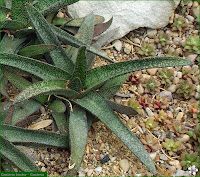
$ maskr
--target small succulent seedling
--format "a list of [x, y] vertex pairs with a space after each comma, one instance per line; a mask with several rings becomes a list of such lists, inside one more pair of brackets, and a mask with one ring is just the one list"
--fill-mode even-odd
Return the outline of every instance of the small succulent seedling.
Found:
[[159, 87], [161, 85], [159, 81], [152, 77], [150, 79], [146, 80], [145, 81], [145, 92], [150, 93], [160, 92], [158, 91], [160, 90]]
[[143, 43], [141, 47], [142, 48], [136, 47], [136, 52], [142, 56], [144, 57], [147, 56], [154, 56], [155, 55], [154, 50], [154, 46], [150, 44], [146, 43]]
[[184, 81], [181, 82], [178, 87], [177, 92], [178, 94], [186, 99], [187, 99], [191, 98], [194, 94], [195, 92], [195, 88], [193, 84], [189, 82], [184, 80]]
[[177, 31], [181, 31], [187, 28], [188, 26], [187, 22], [186, 21], [183, 17], [177, 17], [179, 18], [175, 18], [173, 23], [172, 26], [172, 30], [174, 31], [179, 30]]
[[174, 130], [178, 133], [186, 133], [186, 131], [185, 127], [180, 121], [174, 120], [173, 122], [173, 126]]
[[195, 153], [185, 153], [187, 154], [182, 154], [181, 157], [181, 164], [183, 168], [183, 170], [187, 170], [189, 167], [195, 165], [198, 169], [199, 167], [199, 158], [197, 154]]
[[161, 110], [157, 116], [156, 114], [156, 118], [159, 122], [163, 122], [164, 123], [167, 119], [167, 112], [166, 114], [164, 110]]
[[154, 101], [153, 107], [156, 109], [164, 109], [164, 110], [168, 108], [169, 106], [168, 98], [163, 96], [156, 96], [156, 100], [155, 98]]
[[145, 123], [147, 128], [152, 130], [158, 126], [158, 121], [157, 123], [154, 119], [154, 117], [150, 117], [147, 121], [146, 123]]
[[162, 148], [162, 147], [158, 141], [159, 140], [154, 137], [152, 136], [154, 135], [148, 134], [146, 137], [146, 141], [148, 146], [154, 151], [156, 151]]
[[144, 108], [147, 107], [152, 107], [153, 106], [153, 102], [152, 98], [150, 98], [148, 94], [144, 94], [146, 95], [141, 96], [139, 99], [140, 106], [141, 104], [143, 108], [144, 106]]
[[174, 75], [174, 69], [164, 68], [163, 69], [159, 69], [158, 73], [158, 77], [159, 76], [161, 80], [161, 84], [167, 85], [171, 83], [173, 81]]
[[134, 84], [142, 83], [140, 82], [143, 81], [142, 71], [135, 71], [137, 72], [133, 72], [129, 77], [128, 81], [130, 81]]
[[164, 33], [163, 31], [159, 31], [156, 39], [155, 40], [156, 43], [158, 48], [161, 48], [165, 46], [170, 44], [170, 42], [169, 35]]
[[168, 150], [168, 152], [171, 156], [174, 152], [178, 152], [177, 151], [182, 149], [181, 142], [172, 140], [173, 139], [166, 139], [165, 142], [162, 143], [163, 147]]
[[198, 53], [199, 49], [199, 36], [195, 35], [191, 35], [193, 36], [189, 36], [186, 40], [182, 45], [183, 46], [185, 51], [193, 52]]
[[133, 133], [137, 132], [138, 129], [137, 128], [138, 125], [134, 122], [132, 121], [134, 120], [129, 119], [126, 124]]
[[139, 103], [139, 102], [132, 98], [130, 98], [128, 102], [128, 106], [132, 107], [133, 108], [140, 114], [142, 113], [141, 108], [142, 110], [142, 107]]

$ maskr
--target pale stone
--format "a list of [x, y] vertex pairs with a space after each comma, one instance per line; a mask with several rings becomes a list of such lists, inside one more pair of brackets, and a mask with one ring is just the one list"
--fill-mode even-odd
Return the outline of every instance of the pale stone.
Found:
[[143, 94], [144, 93], [144, 89], [142, 85], [143, 84], [139, 84], [137, 90], [139, 94]]
[[178, 138], [177, 137], [178, 141], [182, 142], [186, 142], [189, 141], [190, 137], [189, 135], [185, 134], [183, 135], [181, 136], [183, 137]]
[[169, 101], [173, 100], [172, 99], [172, 93], [169, 91], [163, 91], [159, 93], [158, 96], [162, 97], [166, 97], [168, 100]]
[[121, 159], [123, 160], [120, 160], [119, 165], [125, 173], [126, 172], [129, 170], [130, 165], [128, 160], [126, 159]]
[[114, 47], [119, 53], [121, 51], [123, 43], [122, 45], [122, 42], [120, 40], [116, 40], [114, 43]]
[[113, 16], [113, 21], [109, 29], [100, 36], [108, 35], [106, 34], [111, 30], [118, 28], [118, 31], [106, 42], [108, 43], [116, 39], [123, 37], [131, 31], [140, 27], [146, 27], [154, 29], [162, 28], [168, 24], [169, 18], [173, 15], [174, 11], [179, 3], [179, 1], [163, 1], [161, 4], [160, 1], [107, 1], [106, 3], [103, 1], [80, 1], [68, 6], [67, 5], [68, 13], [72, 18], [78, 18], [86, 16], [92, 12], [96, 15], [100, 15], [104, 17], [106, 22]]
[[124, 45], [124, 51], [126, 54], [130, 54], [132, 49], [132, 46], [130, 44], [126, 43]]
[[98, 167], [94, 169], [95, 172], [100, 173], [102, 171], [102, 167]]
[[178, 84], [180, 80], [178, 77], [174, 77], [173, 83], [176, 84]]
[[177, 72], [177, 76], [178, 78], [182, 78], [182, 72]]
[[199, 6], [196, 8], [192, 7], [191, 10], [191, 14], [196, 17], [200, 16], [199, 15]]
[[158, 70], [158, 68], [153, 68], [151, 69], [147, 69], [147, 72], [152, 76], [156, 74]]
[[176, 120], [177, 120], [181, 121], [183, 117], [184, 113], [183, 112], [179, 112], [176, 118]]
[[60, 154], [57, 153], [57, 155], [56, 153], [54, 157], [56, 161], [57, 160], [60, 158]]
[[157, 32], [157, 30], [155, 29], [147, 29], [147, 36], [150, 38], [154, 38], [156, 36]]
[[147, 107], [145, 110], [146, 110], [148, 116], [150, 117], [154, 115], [154, 113], [150, 110], [151, 109]]
[[149, 154], [152, 160], [155, 160], [157, 153], [156, 152], [153, 152], [149, 153]]
[[140, 44], [140, 39], [138, 38], [134, 38], [133, 41], [135, 44]]
[[169, 159], [163, 154], [159, 154], [160, 158], [160, 159], [165, 161]]
[[189, 21], [189, 22], [193, 23], [194, 21], [194, 17], [190, 15], [187, 15], [186, 17]]
[[46, 172], [46, 168], [44, 167], [42, 167], [41, 170], [42, 172]]
[[93, 169], [89, 169], [87, 173], [87, 176], [91, 176], [94, 170]]
[[174, 93], [177, 89], [177, 85], [172, 84], [172, 85], [167, 88], [167, 90], [171, 92], [172, 93]]
[[191, 54], [187, 56], [186, 59], [190, 60], [190, 61], [194, 62], [198, 56], [198, 54]]
[[174, 161], [169, 161], [169, 164], [176, 167], [178, 169], [182, 169], [182, 167], [179, 161], [177, 160], [172, 160]]

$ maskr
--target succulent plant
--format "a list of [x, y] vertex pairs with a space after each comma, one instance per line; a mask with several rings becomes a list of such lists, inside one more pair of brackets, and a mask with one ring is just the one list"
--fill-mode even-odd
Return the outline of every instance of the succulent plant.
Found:
[[188, 26], [187, 22], [186, 21], [183, 17], [179, 17], [175, 18], [173, 23], [172, 26], [172, 30], [174, 31], [179, 30], [177, 31], [181, 31], [187, 28]]
[[163, 122], [164, 123], [167, 119], [167, 112], [166, 114], [164, 110], [161, 110], [157, 116], [156, 114], [156, 120], [160, 121], [158, 122]]
[[159, 90], [160, 82], [159, 81], [152, 77], [150, 79], [146, 80], [145, 81], [145, 85], [144, 83], [145, 87], [145, 92], [150, 93], [154, 93], [159, 92], [160, 88]]
[[142, 110], [142, 106], [139, 104], [140, 103], [133, 98], [130, 98], [128, 102], [128, 106], [132, 107], [133, 108], [140, 114], [142, 113], [141, 108]]
[[136, 47], [136, 52], [142, 56], [145, 57], [150, 56], [154, 56], [155, 55], [154, 50], [154, 46], [150, 44], [146, 43], [143, 43], [141, 47], [142, 48]]
[[141, 107], [145, 107], [143, 108], [148, 107], [152, 107], [153, 106], [153, 102], [152, 98], [150, 98], [148, 94], [146, 94], [142, 96], [139, 98], [139, 104], [143, 106]]
[[[75, 36], [51, 24], [55, 15], [60, 8], [76, 1], [12, 1], [12, 8], [4, 3], [5, 7], [11, 14], [11, 20], [3, 19], [1, 22], [1, 29], [9, 31], [12, 36], [12, 40], [8, 39], [6, 33], [2, 36], [4, 39], [3, 48], [1, 56], [1, 65], [4, 77], [21, 91], [15, 98], [14, 102], [9, 102], [1, 111], [1, 157], [6, 161], [11, 162], [22, 171], [39, 171], [38, 167], [23, 153], [14, 145], [24, 145], [40, 147], [71, 148], [71, 159], [70, 163], [75, 165], [73, 169], [68, 172], [68, 176], [76, 174], [79, 168], [84, 154], [87, 141], [88, 130], [95, 118], [96, 117], [118, 136], [121, 140], [147, 167], [150, 171], [156, 174], [156, 169], [150, 157], [138, 139], [127, 127], [115, 113], [112, 109], [116, 110], [117, 105], [108, 101], [122, 85], [126, 78], [122, 77], [125, 74], [129, 74], [135, 71], [144, 69], [162, 67], [190, 65], [192, 63], [181, 58], [171, 57], [157, 57], [115, 63], [92, 69], [91, 67], [96, 55], [100, 56], [108, 61], [114, 62], [91, 45], [94, 31], [94, 14], [92, 13], [87, 17], [83, 21]], [[53, 118], [61, 134], [45, 131], [36, 131], [18, 127], [18, 123], [29, 122], [28, 116], [32, 114], [39, 109], [42, 105], [47, 106], [52, 110]], [[42, 55], [41, 61], [33, 58], [39, 54]], [[67, 51], [60, 45], [61, 41], [63, 45], [67, 45]], [[27, 77], [24, 77], [16, 73], [21, 73]], [[69, 50], [69, 45], [73, 47]]]
[[161, 84], [167, 85], [171, 83], [173, 81], [174, 75], [174, 69], [164, 68], [163, 69], [159, 69], [158, 72], [158, 76], [159, 76], [161, 80]]
[[163, 96], [156, 96], [156, 99], [154, 99], [153, 106], [155, 109], [164, 109], [164, 110], [168, 108], [169, 106], [168, 98]]
[[162, 143], [163, 147], [168, 150], [168, 152], [171, 156], [174, 152], [178, 152], [177, 151], [182, 149], [181, 142], [177, 141], [175, 141], [171, 139], [166, 138], [165, 140], [166, 141]]
[[162, 148], [162, 147], [158, 141], [159, 140], [155, 138], [150, 134], [149, 133], [146, 137], [146, 141], [148, 146], [154, 151], [156, 151]]
[[179, 55], [176, 50], [170, 50], [169, 48], [167, 55], [168, 56], [174, 56], [178, 57]]
[[198, 53], [199, 51], [199, 36], [195, 35], [191, 35], [193, 36], [189, 36], [183, 44], [182, 42], [182, 46], [183, 46], [185, 51], [193, 52]]
[[177, 134], [178, 133], [186, 133], [186, 131], [185, 127], [180, 121], [174, 120], [173, 123], [173, 127]]
[[145, 123], [147, 128], [152, 130], [158, 126], [158, 122], [156, 122], [154, 117], [150, 117], [147, 121], [146, 123]]
[[181, 82], [178, 87], [177, 92], [178, 94], [186, 99], [187, 99], [191, 98], [194, 94], [195, 92], [195, 88], [193, 84], [189, 82], [184, 80], [184, 81]]
[[199, 83], [199, 77], [198, 79], [199, 75], [199, 70], [197, 65], [193, 65], [193, 67], [191, 68], [186, 68], [182, 69], [182, 72], [184, 72], [184, 74], [183, 78], [187, 80], [188, 77], [192, 79], [192, 81], [197, 82], [195, 83]]
[[194, 131], [188, 131], [188, 135], [191, 137], [191, 141], [195, 142], [193, 141], [199, 141], [199, 124], [197, 124], [194, 129]]
[[143, 81], [142, 71], [137, 71], [135, 72], [134, 72], [129, 76], [128, 81], [130, 81], [134, 84], [137, 84], [141, 82], [142, 81]]
[[183, 170], [187, 170], [189, 167], [195, 165], [198, 169], [199, 167], [199, 158], [197, 154], [195, 153], [185, 153], [187, 154], [182, 154], [181, 157], [181, 164], [183, 168]]
[[170, 44], [170, 42], [169, 35], [164, 33], [163, 31], [159, 31], [156, 39], [155, 40], [156, 43], [158, 48], [161, 48], [169, 44]]

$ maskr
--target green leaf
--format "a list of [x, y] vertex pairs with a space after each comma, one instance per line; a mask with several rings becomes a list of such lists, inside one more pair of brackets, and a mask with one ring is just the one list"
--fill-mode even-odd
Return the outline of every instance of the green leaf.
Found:
[[132, 60], [128, 61], [120, 62], [113, 64], [107, 65], [92, 69], [87, 72], [87, 79], [86, 84], [87, 88], [91, 88], [96, 86], [97, 85], [106, 81], [117, 76], [133, 72], [134, 71], [151, 68], [169, 67], [178, 66], [190, 65], [193, 63], [189, 61], [182, 58], [172, 57], [148, 57], [150, 58], [146, 58], [138, 60]]
[[18, 95], [16, 98], [14, 103], [16, 103], [21, 102], [36, 96], [43, 95], [47, 95], [56, 94], [60, 92], [58, 91], [65, 92], [65, 96], [72, 97], [76, 96], [77, 94], [78, 93], [74, 91], [66, 88], [66, 85], [67, 81], [65, 80], [50, 80], [46, 81], [38, 82], [32, 85], [24, 90], [20, 93]]
[[47, 131], [36, 130], [32, 130], [21, 128], [15, 126], [5, 125], [1, 125], [1, 135], [8, 139], [8, 140], [14, 144], [18, 145], [22, 145], [34, 147], [56, 147], [65, 148], [69, 146], [68, 137], [69, 136], [64, 136], [59, 134]]
[[35, 172], [39, 171], [38, 167], [23, 153], [18, 149], [15, 146], [2, 136], [1, 137], [1, 155], [12, 163], [16, 166], [23, 171], [28, 172]]
[[[73, 79], [76, 78], [80, 79], [82, 88], [80, 88], [80, 90], [84, 88], [85, 87], [86, 79], [86, 59], [85, 52], [86, 48], [87, 47], [83, 46], [79, 48], [77, 57], [75, 67], [73, 74], [73, 78], [72, 76]], [[70, 86], [68, 87], [72, 89], [74, 89], [70, 87]]]
[[46, 44], [42, 44], [38, 45], [31, 45], [24, 48], [19, 51], [18, 54], [23, 56], [30, 57], [41, 54], [44, 54], [53, 50], [57, 48], [56, 47], [55, 45], [48, 44], [50, 45]]
[[21, 21], [25, 23], [28, 23], [29, 20], [28, 19], [27, 13], [25, 7], [25, 3], [27, 2], [21, 1], [12, 1], [11, 17], [13, 21], [14, 20]]
[[8, 53], [15, 54], [17, 50], [20, 45], [21, 44], [26, 40], [25, 38], [19, 39], [13, 37], [15, 36], [10, 35], [9, 37], [6, 33], [1, 41], [1, 52], [4, 53]]
[[99, 56], [102, 57], [107, 60], [111, 62], [115, 62], [109, 58], [102, 53], [89, 45], [86, 44], [79, 40], [73, 36], [58, 28], [52, 25], [51, 26], [51, 27], [53, 31], [58, 37], [61, 41], [65, 43], [73, 46], [74, 47], [79, 48], [81, 46], [86, 46], [86, 50]]
[[14, 33], [14, 36], [17, 38], [22, 38], [30, 36], [34, 34], [35, 34], [35, 30], [33, 29], [21, 29], [17, 31]]
[[78, 1], [78, 0], [69, 1], [65, 1], [51, 0], [52, 1], [47, 0], [44, 0], [37, 2], [34, 6], [39, 10], [41, 14], [45, 16], [46, 15], [55, 11], [58, 11], [59, 9], [74, 3]]
[[61, 113], [53, 112], [52, 115], [60, 132], [64, 135], [68, 135], [68, 130], [69, 132], [68, 128], [68, 124], [66, 115], [63, 113]]
[[100, 119], [112, 132], [116, 134], [127, 147], [142, 161], [147, 168], [155, 174], [156, 174], [156, 170], [154, 165], [149, 155], [141, 143], [137, 138], [127, 127], [120, 119], [109, 107], [105, 102], [102, 97], [97, 94], [93, 92], [90, 92], [89, 94], [81, 99], [78, 99], [74, 101], [74, 102], [87, 110]]
[[86, 113], [82, 108], [78, 107], [74, 107], [69, 118], [69, 132], [70, 140], [71, 152], [71, 156], [72, 164], [75, 163], [75, 167], [73, 170], [69, 171], [70, 175], [71, 175], [76, 171], [78, 170], [81, 164], [83, 156], [85, 151], [85, 147], [87, 143], [88, 128], [86, 116]]
[[26, 24], [24, 22], [13, 20], [2, 20], [1, 23], [1, 29], [13, 30], [13, 31], [21, 29], [26, 27]]
[[35, 60], [31, 58], [25, 57], [19, 55], [3, 53], [1, 55], [1, 64], [4, 65], [11, 66], [17, 68], [35, 75], [35, 76], [39, 76], [37, 77], [48, 80], [53, 79], [70, 79], [71, 77], [68, 73], [61, 69], [49, 64], [39, 61]]
[[59, 100], [54, 100], [48, 107], [49, 109], [57, 113], [64, 113], [66, 110], [66, 106], [62, 101], [58, 99]]
[[81, 90], [82, 87], [83, 89], [82, 84], [79, 78], [77, 77], [76, 77], [72, 79], [71, 80], [68, 86], [68, 87], [77, 92], [80, 92]]
[[27, 100], [19, 104], [15, 105], [15, 109], [13, 113], [12, 123], [13, 125], [16, 124], [32, 114], [41, 108], [42, 104], [37, 101], [33, 99], [29, 100]]
[[56, 46], [57, 46], [57, 48], [49, 53], [50, 56], [52, 60], [56, 66], [61, 68], [65, 70], [70, 73], [70, 72], [74, 66], [73, 62], [70, 59], [63, 48], [62, 47], [59, 41], [50, 27], [48, 23], [45, 19], [39, 12], [36, 8], [31, 5], [27, 5], [27, 11], [31, 21], [34, 27], [37, 32], [38, 38], [42, 40], [45, 44], [52, 44]]

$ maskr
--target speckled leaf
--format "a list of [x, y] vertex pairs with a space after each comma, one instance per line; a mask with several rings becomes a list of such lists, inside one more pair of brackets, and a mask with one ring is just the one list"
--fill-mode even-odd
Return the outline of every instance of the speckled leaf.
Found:
[[121, 86], [122, 85], [114, 85], [108, 88], [103, 89], [99, 89], [98, 94], [102, 96], [103, 98], [108, 99], [112, 98], [115, 93], [116, 95], [116, 93], [119, 89]]
[[100, 119], [110, 130], [114, 132], [129, 149], [142, 161], [147, 168], [155, 174], [156, 174], [156, 170], [154, 165], [149, 155], [141, 143], [137, 138], [127, 127], [113, 111], [109, 108], [108, 104], [104, 101], [102, 97], [97, 94], [93, 92], [90, 92], [89, 94], [81, 99], [75, 100], [75, 103], [79, 105], [87, 110]]
[[15, 36], [10, 35], [9, 37], [6, 33], [1, 41], [1, 52], [4, 53], [8, 53], [15, 54], [17, 50], [20, 45], [21, 44], [27, 39], [23, 38], [21, 39], [15, 38], [13, 37]]
[[9, 99], [9, 95], [8, 95], [7, 91], [8, 85], [7, 87], [8, 81], [7, 79], [4, 74], [1, 78], [1, 94], [7, 98]]
[[17, 38], [22, 38], [33, 35], [35, 32], [35, 30], [33, 29], [23, 29], [16, 31], [14, 34], [14, 36]]
[[87, 73], [87, 79], [86, 84], [87, 88], [95, 87], [98, 84], [106, 81], [117, 76], [129, 73], [135, 71], [150, 68], [170, 67], [177, 66], [191, 65], [193, 63], [190, 61], [186, 60], [182, 58], [170, 57], [151, 57], [147, 58], [138, 60], [135, 60], [120, 62], [113, 64], [107, 65], [90, 70]]
[[13, 31], [21, 29], [26, 27], [26, 24], [24, 22], [13, 20], [2, 20], [1, 23], [1, 29], [13, 30]]
[[19, 122], [32, 114], [41, 108], [42, 104], [37, 101], [33, 99], [29, 99], [31, 100], [27, 100], [19, 104], [15, 105], [15, 109], [13, 113], [12, 122], [13, 125], [18, 123]]
[[53, 112], [52, 115], [60, 132], [64, 135], [68, 135], [68, 130], [69, 132], [68, 128], [68, 124], [66, 115], [63, 113], [61, 113]]
[[62, 47], [59, 41], [50, 27], [48, 23], [45, 19], [39, 12], [36, 8], [31, 5], [27, 5], [27, 11], [31, 21], [34, 27], [37, 32], [38, 38], [42, 40], [45, 44], [52, 44], [56, 46], [57, 46], [57, 48], [49, 53], [50, 56], [52, 60], [56, 66], [61, 68], [65, 70], [70, 73], [74, 65], [70, 58], [68, 56], [65, 51]]
[[38, 167], [23, 153], [18, 149], [11, 143], [5, 138], [2, 135], [1, 137], [1, 155], [8, 160], [13, 164], [23, 171], [28, 172], [35, 172], [39, 171]]
[[58, 37], [61, 41], [65, 43], [73, 46], [74, 47], [80, 48], [78, 47], [82, 46], [86, 46], [86, 50], [97, 55], [102, 57], [107, 60], [113, 63], [114, 61], [112, 60], [108, 57], [99, 51], [89, 45], [86, 44], [79, 40], [73, 36], [58, 28], [52, 25], [51, 26], [51, 27], [54, 32]]
[[29, 20], [27, 14], [25, 7], [25, 3], [27, 2], [24, 1], [12, 1], [11, 17], [13, 21], [14, 20], [21, 21], [25, 23], [28, 23]]
[[24, 48], [19, 51], [18, 54], [23, 56], [30, 57], [41, 54], [44, 54], [53, 50], [57, 48], [56, 47], [55, 45], [48, 44], [50, 45], [46, 44], [42, 44], [38, 45], [31, 45]]
[[14, 144], [18, 145], [22, 145], [36, 147], [56, 147], [65, 148], [69, 146], [68, 137], [69, 136], [64, 136], [59, 134], [47, 131], [36, 130], [32, 130], [21, 128], [15, 126], [5, 125], [1, 125], [1, 132], [2, 136], [6, 137], [8, 140]]
[[25, 57], [19, 55], [3, 53], [1, 55], [1, 64], [4, 65], [11, 66], [17, 68], [35, 75], [35, 76], [39, 76], [37, 77], [48, 80], [53, 79], [70, 79], [71, 75], [68, 74], [68, 73], [61, 69], [52, 65], [39, 61], [35, 60], [31, 58]]
[[70, 140], [71, 152], [71, 156], [72, 164], [75, 163], [75, 167], [73, 170], [69, 171], [70, 175], [72, 175], [72, 173], [79, 169], [85, 151], [85, 147], [87, 142], [88, 126], [87, 124], [86, 113], [82, 108], [78, 107], [74, 107], [69, 118], [69, 132]]
[[72, 79], [73, 78], [78, 78], [80, 79], [82, 88], [79, 89], [83, 89], [85, 87], [86, 79], [86, 58], [85, 54], [86, 48], [87, 47], [83, 46], [79, 48], [77, 57], [75, 65], [75, 69], [74, 70]]
[[64, 1], [52, 0], [48, 1], [50, 0], [44, 0], [37, 2], [34, 6], [39, 10], [41, 14], [45, 16], [46, 15], [52, 12], [56, 11], [60, 10], [59, 9], [74, 3], [78, 1], [79, 0], [68, 1], [70, 0]]
[[73, 78], [70, 82], [68, 86], [69, 88], [77, 92], [80, 92], [82, 87], [82, 84], [79, 78], [78, 77], [74, 77], [76, 78]]
[[76, 95], [78, 93], [74, 91], [69, 89], [66, 89], [66, 80], [50, 80], [46, 81], [38, 82], [32, 85], [24, 90], [20, 93], [18, 95], [16, 98], [14, 103], [16, 103], [21, 102], [36, 96], [41, 95], [47, 95], [56, 94], [60, 91], [64, 91], [67, 96], [68, 94], [68, 97], [72, 97]]
[[59, 100], [55, 100], [47, 107], [54, 112], [60, 113], [64, 113], [66, 110], [66, 106], [62, 101], [58, 99]]

